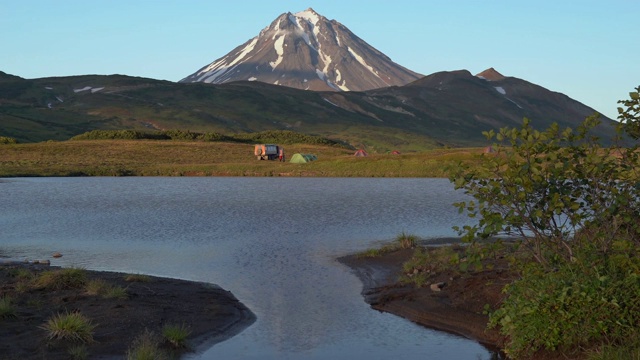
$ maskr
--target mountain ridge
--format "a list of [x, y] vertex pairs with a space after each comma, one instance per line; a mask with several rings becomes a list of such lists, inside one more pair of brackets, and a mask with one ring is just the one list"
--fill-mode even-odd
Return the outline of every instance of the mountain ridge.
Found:
[[[360, 92], [308, 91], [260, 82], [240, 81], [218, 85], [202, 83], [180, 83], [119, 75], [102, 76], [94, 75], [33, 79], [29, 80], [9, 75], [0, 76], [0, 136], [14, 137], [21, 142], [61, 140], [95, 129], [135, 129], [139, 130], [174, 129], [232, 134], [270, 130], [291, 130], [304, 134], [320, 136], [381, 152], [396, 149], [403, 151], [417, 151], [440, 147], [487, 146], [488, 142], [481, 132], [506, 126], [518, 127], [526, 116], [536, 129], [544, 129], [553, 121], [564, 127], [575, 127], [595, 110], [566, 96], [514, 77], [507, 77], [498, 81], [489, 81], [473, 75], [467, 70], [437, 72], [403, 86], [394, 86]], [[600, 132], [603, 138], [612, 138], [614, 121], [604, 117]]]

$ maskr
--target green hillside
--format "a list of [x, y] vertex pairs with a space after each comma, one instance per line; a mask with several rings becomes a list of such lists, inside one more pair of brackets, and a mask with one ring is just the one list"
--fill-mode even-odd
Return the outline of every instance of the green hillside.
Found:
[[[274, 130], [291, 130], [299, 133], [324, 137], [375, 153], [384, 153], [391, 150], [414, 151], [445, 147], [486, 146], [482, 131], [513, 125], [524, 117], [539, 117], [547, 111], [569, 125], [576, 124], [591, 113], [586, 106], [578, 112], [558, 112], [557, 109], [571, 108], [572, 103], [563, 107], [555, 102], [538, 102], [527, 111], [515, 102], [527, 103], [527, 99], [537, 102], [536, 94], [527, 93], [525, 98], [506, 99], [489, 85], [465, 72], [452, 72], [426, 78], [403, 87], [394, 87], [365, 92], [312, 92], [256, 82], [239, 82], [221, 85], [198, 83], [187, 84], [118, 75], [104, 76], [94, 75], [33, 79], [28, 80], [0, 72], [0, 136], [12, 137], [23, 143], [51, 140], [66, 140], [76, 135], [98, 129], [168, 130], [175, 129], [203, 132], [213, 132], [229, 135]], [[546, 126], [548, 119], [540, 124]]]

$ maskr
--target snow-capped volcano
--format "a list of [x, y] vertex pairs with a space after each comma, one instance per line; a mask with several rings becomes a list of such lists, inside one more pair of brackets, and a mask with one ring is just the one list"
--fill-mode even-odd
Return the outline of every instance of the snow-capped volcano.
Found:
[[243, 80], [262, 82], [310, 90], [361, 91], [390, 86], [400, 86], [421, 78], [422, 76], [399, 65], [355, 35], [343, 25], [334, 20], [329, 20], [310, 8], [294, 14], [286, 13], [281, 15], [255, 37], [237, 47], [226, 55], [205, 66], [179, 82], [201, 82], [217, 84]]

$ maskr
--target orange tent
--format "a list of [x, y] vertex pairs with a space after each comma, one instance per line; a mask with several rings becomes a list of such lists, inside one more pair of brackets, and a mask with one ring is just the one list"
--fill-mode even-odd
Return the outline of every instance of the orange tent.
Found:
[[357, 157], [363, 157], [368, 156], [367, 152], [365, 150], [361, 149], [358, 150], [353, 154]]

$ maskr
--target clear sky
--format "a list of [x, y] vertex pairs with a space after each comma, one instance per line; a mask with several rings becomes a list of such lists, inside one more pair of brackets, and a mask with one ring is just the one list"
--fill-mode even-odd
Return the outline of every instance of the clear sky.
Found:
[[465, 69], [475, 74], [492, 66], [506, 76], [514, 76], [567, 95], [615, 120], [619, 100], [628, 98], [628, 93], [640, 84], [640, 0], [306, 0], [59, 0], [0, 0], [0, 71], [26, 78], [95, 74], [120, 74], [178, 81], [225, 54], [256, 35], [282, 13], [301, 11], [311, 7], [325, 17], [339, 21], [358, 36], [402, 66], [425, 75], [436, 72]]

